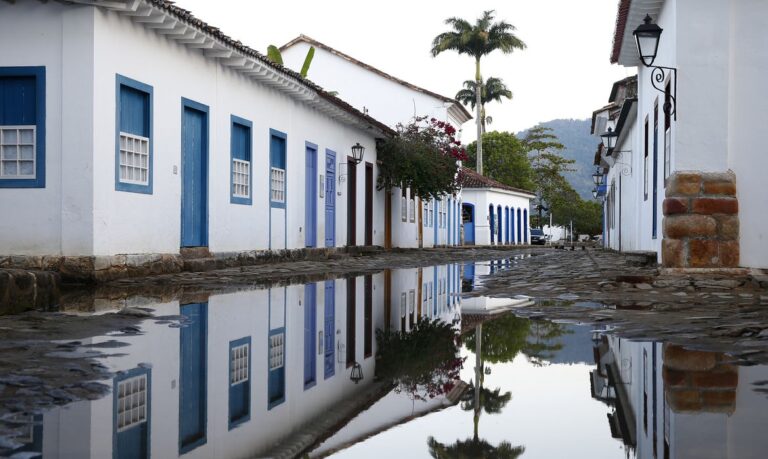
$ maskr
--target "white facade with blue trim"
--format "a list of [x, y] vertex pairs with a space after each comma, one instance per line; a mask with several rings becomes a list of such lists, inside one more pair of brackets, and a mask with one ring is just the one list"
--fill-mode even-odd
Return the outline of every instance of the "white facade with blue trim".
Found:
[[[214, 253], [347, 245], [351, 228], [359, 246], [366, 240], [365, 212], [357, 212], [354, 225], [347, 224], [348, 203], [366, 204], [366, 166], [376, 178], [376, 138], [388, 136], [388, 128], [288, 71], [281, 69], [179, 9], [159, 0], [106, 2], [10, 3], [0, 4], [0, 40], [15, 45], [0, 47], [0, 136], [2, 152], [0, 192], [0, 254], [30, 256], [110, 256], [118, 254], [176, 254], [181, 247], [206, 246]], [[358, 179], [354, 190], [337, 176], [350, 173], [344, 159], [356, 142], [366, 147], [364, 161], [355, 167]], [[384, 196], [373, 188], [370, 201], [372, 228], [383, 228]], [[384, 231], [373, 231], [371, 243], [383, 246]], [[333, 181], [320, 180], [332, 170]]]
[[[460, 138], [461, 126], [472, 117], [461, 104], [455, 100], [409, 83], [386, 73], [309, 37], [302, 35], [281, 47], [282, 56], [286, 65], [296, 70], [300, 69], [310, 47], [315, 47], [315, 52], [308, 76], [326, 89], [338, 91], [340, 97], [393, 128], [399, 123], [406, 124], [416, 116], [424, 116], [451, 123], [455, 127]], [[391, 205], [388, 211], [391, 216], [391, 241], [385, 242], [392, 247], [426, 247], [460, 245], [460, 227], [461, 191], [455, 196], [444, 196], [438, 200], [424, 201], [411, 195], [411, 189], [394, 188], [391, 192]]]

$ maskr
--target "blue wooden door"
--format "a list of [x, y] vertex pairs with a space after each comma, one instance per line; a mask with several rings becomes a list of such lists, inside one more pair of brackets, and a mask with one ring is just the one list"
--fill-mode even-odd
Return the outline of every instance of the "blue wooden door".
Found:
[[181, 305], [181, 315], [186, 318], [186, 324], [180, 329], [179, 424], [179, 449], [182, 454], [206, 442], [207, 400], [207, 303]]
[[316, 298], [316, 284], [305, 284], [304, 307], [304, 387], [308, 388], [312, 386], [316, 383], [316, 343], [315, 339], [316, 333], [316, 309], [317, 305]]
[[335, 163], [335, 153], [331, 151], [326, 151], [326, 155], [325, 166], [326, 170], [325, 185], [325, 247], [331, 247], [335, 246], [335, 192], [336, 194], [335, 181], [336, 170]]
[[511, 208], [510, 209], [510, 228], [509, 226], [510, 234], [510, 243], [515, 244], [517, 240], [515, 237], [515, 208], [513, 207]]
[[335, 286], [334, 281], [325, 281], [324, 310], [324, 378], [327, 379], [335, 374], [334, 357], [335, 359]]
[[317, 247], [317, 193], [317, 149], [307, 145], [306, 150], [305, 185], [305, 243], [306, 247]]
[[523, 215], [523, 224], [524, 222], [523, 235], [524, 241], [527, 245], [528, 241], [528, 236], [529, 228], [530, 224], [528, 218], [528, 210], [524, 208]]
[[495, 240], [495, 216], [494, 209], [493, 205], [489, 205], [489, 222], [490, 238], [491, 244], [494, 244]]
[[475, 244], [475, 228], [474, 221], [475, 217], [474, 212], [474, 206], [467, 204], [462, 204], [462, 215], [464, 234], [464, 240], [465, 244]]
[[517, 210], [517, 241], [518, 243], [522, 243], [522, 226], [521, 219], [522, 221], [521, 214], [521, 210], [519, 207]]
[[182, 131], [182, 188], [181, 247], [196, 247], [208, 245], [208, 221], [207, 183], [208, 153], [208, 118], [207, 107], [185, 100], [183, 104]]

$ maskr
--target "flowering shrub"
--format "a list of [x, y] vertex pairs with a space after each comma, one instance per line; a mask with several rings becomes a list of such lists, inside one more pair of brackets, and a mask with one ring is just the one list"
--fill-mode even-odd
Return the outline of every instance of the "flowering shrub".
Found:
[[408, 332], [385, 330], [376, 330], [377, 349], [376, 376], [382, 379], [391, 379], [396, 385], [395, 391], [408, 393], [415, 400], [427, 400], [448, 392], [453, 388], [463, 364], [463, 359], [459, 357], [460, 339], [458, 334], [451, 325], [437, 320], [422, 319], [417, 322], [412, 330]]
[[467, 159], [466, 150], [455, 136], [457, 131], [451, 124], [433, 118], [417, 117], [407, 125], [397, 124], [397, 136], [380, 142], [376, 149], [381, 163], [378, 184], [378, 189], [390, 189], [394, 187], [410, 187], [413, 194], [425, 200], [439, 197], [444, 194], [455, 194], [459, 189], [459, 162]]

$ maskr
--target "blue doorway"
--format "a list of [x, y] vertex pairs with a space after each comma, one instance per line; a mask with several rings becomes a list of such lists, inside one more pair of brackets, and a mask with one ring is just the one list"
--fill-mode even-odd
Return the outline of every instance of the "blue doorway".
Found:
[[331, 377], [335, 374], [334, 357], [335, 359], [335, 284], [333, 280], [325, 282], [324, 303], [324, 378], [327, 379]]
[[495, 214], [494, 207], [491, 203], [488, 210], [489, 214], [489, 222], [490, 238], [491, 244], [495, 244]]
[[335, 197], [336, 195], [335, 180], [336, 171], [335, 162], [336, 153], [330, 150], [326, 150], [325, 167], [326, 171], [325, 184], [325, 247], [335, 247]]
[[182, 171], [181, 222], [181, 247], [199, 247], [208, 245], [208, 107], [193, 101], [182, 98], [182, 124], [181, 135], [182, 150], [181, 167]]
[[502, 212], [502, 207], [499, 205], [497, 208], [497, 232], [496, 230], [498, 242], [499, 245], [503, 244], [503, 238], [502, 225], [503, 221]]
[[181, 305], [180, 313], [186, 320], [186, 324], [180, 328], [179, 413], [179, 453], [183, 454], [201, 445], [206, 443], [207, 401], [207, 388], [206, 384], [207, 370], [207, 303]]
[[304, 298], [304, 389], [310, 388], [316, 384], [316, 347], [315, 342], [317, 316], [316, 315], [317, 304], [316, 299], [316, 284], [315, 283], [305, 285]]
[[523, 213], [524, 231], [523, 235], [524, 241], [527, 245], [528, 241], [529, 224], [528, 217], [528, 210], [524, 209]]
[[307, 141], [306, 146], [305, 188], [305, 243], [306, 247], [317, 247], [317, 202], [316, 195], [318, 187], [317, 184], [317, 146], [308, 142]]
[[521, 215], [521, 210], [519, 207], [517, 210], [517, 242], [520, 243], [522, 242], [522, 236]]
[[463, 203], [462, 206], [462, 218], [464, 234], [464, 243], [466, 244], [475, 245], [475, 210], [474, 205]]

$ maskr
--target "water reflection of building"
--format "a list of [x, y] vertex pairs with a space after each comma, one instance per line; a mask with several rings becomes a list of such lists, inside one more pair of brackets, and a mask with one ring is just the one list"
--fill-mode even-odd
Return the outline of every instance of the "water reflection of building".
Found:
[[605, 335], [595, 345], [595, 359], [597, 366], [591, 375], [593, 397], [615, 407], [614, 413], [609, 415], [611, 432], [629, 446], [635, 458], [743, 458], [761, 457], [768, 448], [768, 439], [765, 435], [765, 411], [768, 405], [765, 395], [755, 390], [755, 384], [768, 379], [768, 365], [735, 366], [724, 353], [689, 350], [679, 346], [661, 343], [630, 341]]
[[[145, 321], [141, 327], [145, 334], [93, 338], [83, 343], [97, 347], [114, 338], [130, 344], [104, 361], [116, 374], [111, 383], [113, 393], [99, 400], [78, 402], [45, 413], [33, 429], [31, 439], [19, 452], [39, 451], [46, 457], [178, 457], [258, 457], [297, 441], [308, 426], [338, 428], [339, 421], [351, 419], [349, 411], [366, 407], [377, 385], [374, 381], [376, 347], [375, 329], [401, 324], [391, 313], [401, 291], [421, 295], [426, 288], [431, 292], [427, 304], [416, 303], [417, 315], [452, 319], [458, 304], [459, 271], [454, 266], [440, 266], [299, 285], [198, 297], [190, 304], [174, 301], [152, 304], [159, 316], [180, 316], [181, 327], [167, 321]], [[357, 385], [349, 376], [355, 363], [360, 363], [364, 378]], [[330, 433], [317, 431], [318, 437]]]
[[437, 319], [450, 322], [460, 317], [461, 303], [461, 265], [441, 265], [432, 267], [392, 270], [386, 287], [391, 293], [391, 315], [388, 323], [394, 328], [403, 331], [410, 331], [421, 318]]
[[[511, 308], [523, 306], [530, 304], [530, 298], [522, 296], [516, 297], [497, 298], [482, 296], [469, 297], [464, 299], [462, 305], [462, 310], [469, 314], [494, 314], [509, 311]], [[512, 268], [517, 262], [517, 260], [530, 255], [520, 255], [501, 260], [495, 260], [479, 263], [465, 263], [462, 279], [462, 292], [468, 293], [473, 291], [481, 282], [481, 277], [494, 274], [499, 271]]]

